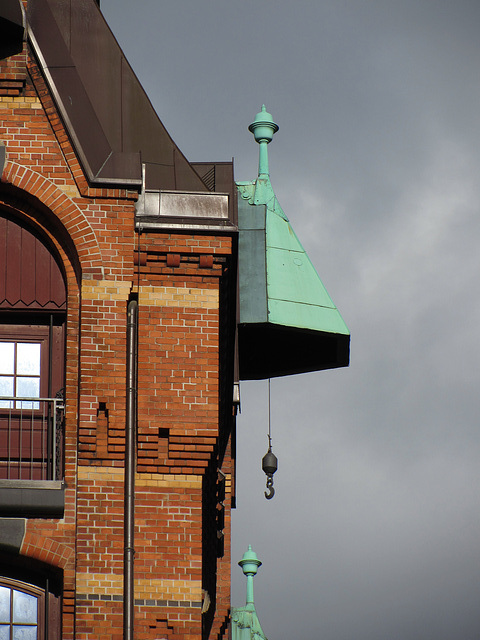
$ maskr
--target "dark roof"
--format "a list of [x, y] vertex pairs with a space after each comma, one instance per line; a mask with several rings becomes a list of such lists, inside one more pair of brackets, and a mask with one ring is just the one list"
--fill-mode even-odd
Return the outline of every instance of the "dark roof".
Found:
[[142, 181], [141, 164], [146, 164], [146, 187], [150, 189], [168, 189], [194, 191], [204, 191], [208, 188], [176, 145], [164, 127], [103, 17], [95, 0], [29, 0], [27, 17], [31, 42], [89, 180], [94, 183], [140, 185]]
[[0, 4], [0, 60], [10, 56], [21, 52], [23, 47], [23, 40], [24, 32], [22, 8], [18, 0], [2, 0]]

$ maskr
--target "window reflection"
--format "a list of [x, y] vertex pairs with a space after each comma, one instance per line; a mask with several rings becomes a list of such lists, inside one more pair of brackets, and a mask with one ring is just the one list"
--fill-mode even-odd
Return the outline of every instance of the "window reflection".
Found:
[[11, 342], [0, 342], [0, 374], [14, 374], [14, 349], [15, 343]]
[[38, 630], [38, 597], [19, 590], [3, 586], [0, 586], [0, 640], [37, 640]]
[[36, 640], [37, 636], [37, 631], [36, 627], [18, 626], [14, 626], [13, 629], [12, 640]]
[[[17, 390], [16, 395], [20, 397], [24, 397], [35, 398], [40, 396], [40, 378], [17, 377]], [[39, 408], [39, 403], [26, 402], [24, 401], [20, 403], [17, 402], [17, 405], [21, 405], [22, 408]]]
[[[0, 397], [17, 397], [36, 398], [40, 397], [41, 351], [41, 342], [15, 342], [0, 342]], [[29, 402], [15, 402], [16, 408], [29, 409], [39, 409], [39, 403]], [[12, 408], [14, 404], [10, 401], [0, 399], [0, 408]]]
[[10, 602], [11, 590], [6, 587], [0, 586], [0, 623], [10, 622]]
[[[14, 377], [0, 376], [0, 396], [4, 396], [11, 397], [14, 395]], [[0, 400], [0, 408], [13, 408], [13, 402], [6, 400]]]
[[17, 352], [16, 373], [19, 375], [40, 375], [40, 343], [17, 343]]
[[10, 626], [0, 624], [0, 640], [9, 640], [10, 636]]
[[13, 591], [13, 623], [28, 623], [32, 624], [37, 622], [37, 598], [33, 596], [20, 591]]

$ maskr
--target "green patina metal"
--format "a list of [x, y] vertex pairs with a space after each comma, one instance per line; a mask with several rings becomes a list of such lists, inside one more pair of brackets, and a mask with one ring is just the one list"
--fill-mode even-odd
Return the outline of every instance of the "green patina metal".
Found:
[[258, 568], [261, 564], [250, 544], [248, 548], [239, 564], [247, 578], [247, 594], [245, 607], [237, 608], [232, 608], [231, 615], [231, 622], [232, 640], [267, 640], [265, 635], [262, 629], [255, 610], [253, 590], [253, 578], [257, 572]]
[[240, 320], [239, 326], [240, 374], [241, 379], [257, 379], [345, 366], [349, 364], [349, 331], [331, 299], [281, 207], [272, 188], [269, 175], [267, 146], [278, 128], [264, 106], [249, 128], [260, 146], [259, 175], [255, 181], [238, 183], [239, 258]]

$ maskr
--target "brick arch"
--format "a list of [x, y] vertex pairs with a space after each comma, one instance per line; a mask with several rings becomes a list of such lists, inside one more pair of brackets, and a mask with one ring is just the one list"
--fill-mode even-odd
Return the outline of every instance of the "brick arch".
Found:
[[103, 277], [102, 257], [99, 244], [95, 234], [90, 224], [81, 210], [67, 195], [52, 182], [37, 172], [11, 161], [7, 161], [2, 176], [2, 182], [9, 184], [25, 192], [43, 204], [62, 224], [74, 243], [82, 271], [86, 275], [95, 279]]
[[49, 565], [63, 570], [74, 569], [75, 553], [73, 547], [61, 543], [51, 538], [27, 531], [25, 534], [20, 550], [21, 555], [34, 559]]

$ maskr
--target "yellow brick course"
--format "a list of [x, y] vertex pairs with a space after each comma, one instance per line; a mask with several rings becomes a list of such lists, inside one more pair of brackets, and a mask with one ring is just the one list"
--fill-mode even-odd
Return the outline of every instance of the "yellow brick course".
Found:
[[28, 108], [41, 109], [42, 107], [41, 103], [39, 99], [34, 97], [14, 96], [1, 96], [0, 101], [2, 107], [9, 107], [13, 109], [24, 108]]
[[158, 287], [145, 286], [140, 288], [139, 295], [140, 305], [170, 307], [201, 307], [205, 309], [217, 309], [219, 302], [219, 295], [217, 290], [185, 287], [166, 287], [162, 286]]
[[[200, 601], [202, 597], [202, 589], [201, 580], [176, 580], [145, 579], [135, 580], [134, 587], [135, 599], [173, 600], [182, 601]], [[119, 574], [87, 573], [77, 573], [76, 583], [77, 587], [77, 595], [123, 595], [123, 575]]]
[[142, 599], [151, 599], [189, 601], [201, 601], [202, 597], [202, 589], [201, 580], [161, 580], [150, 579], [146, 580], [136, 580], [134, 586], [135, 598]]
[[124, 470], [117, 468], [94, 467], [90, 466], [78, 466], [78, 480], [102, 481], [109, 482], [123, 482], [124, 478]]
[[77, 595], [123, 595], [123, 574], [118, 574], [82, 573], [77, 572], [76, 579], [76, 583]]
[[201, 488], [202, 484], [202, 477], [194, 475], [179, 475], [157, 474], [145, 474], [136, 474], [136, 487], [140, 488], [143, 487], [172, 488]]
[[128, 299], [131, 289], [132, 283], [129, 281], [116, 281], [112, 280], [94, 281], [86, 280], [82, 282], [82, 295], [84, 300], [110, 300], [125, 301]]
[[[202, 484], [202, 476], [181, 474], [171, 474], [136, 473], [135, 478], [135, 483], [138, 488], [145, 487], [174, 488], [201, 488]], [[78, 480], [110, 482], [123, 482], [124, 478], [124, 470], [120, 468], [112, 468], [85, 466], [79, 466], [78, 471]]]

